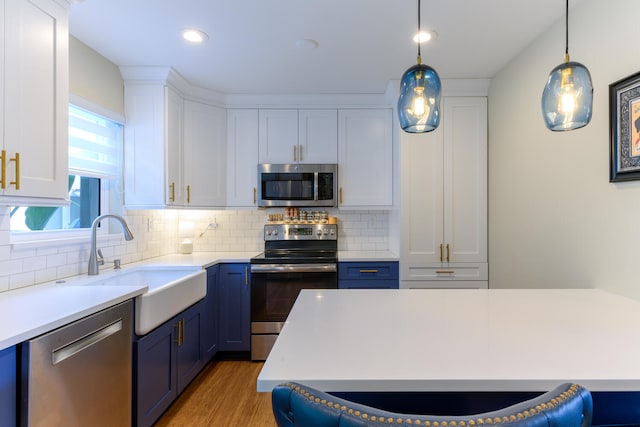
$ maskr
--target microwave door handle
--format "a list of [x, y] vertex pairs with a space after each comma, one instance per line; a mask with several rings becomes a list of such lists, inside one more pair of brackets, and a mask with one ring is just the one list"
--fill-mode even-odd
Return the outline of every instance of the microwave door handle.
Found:
[[319, 174], [320, 173], [316, 172], [314, 174], [314, 201], [318, 201], [319, 199]]

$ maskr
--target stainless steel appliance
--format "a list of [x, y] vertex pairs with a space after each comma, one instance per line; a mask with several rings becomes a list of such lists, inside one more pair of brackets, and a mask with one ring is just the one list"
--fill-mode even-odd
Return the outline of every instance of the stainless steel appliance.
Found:
[[132, 385], [132, 316], [133, 302], [130, 300], [89, 316], [24, 343], [22, 347], [22, 371], [21, 376], [22, 394], [21, 425], [28, 426], [131, 426]]
[[265, 250], [262, 254], [251, 259], [251, 360], [265, 360], [274, 344], [301, 289], [325, 289], [337, 288], [337, 224], [267, 224], [264, 228]]
[[257, 200], [259, 206], [267, 207], [282, 206], [290, 206], [333, 207], [337, 206], [337, 164], [258, 164], [258, 173]]

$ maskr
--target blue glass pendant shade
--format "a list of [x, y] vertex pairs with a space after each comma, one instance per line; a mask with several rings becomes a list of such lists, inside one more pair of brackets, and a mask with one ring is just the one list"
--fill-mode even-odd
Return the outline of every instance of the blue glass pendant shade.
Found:
[[440, 117], [441, 82], [437, 73], [432, 67], [422, 64], [420, 62], [406, 70], [402, 77], [400, 85], [400, 96], [398, 102], [398, 111], [401, 128], [406, 132], [413, 133], [421, 133], [433, 131], [439, 126]]
[[542, 101], [542, 112], [546, 127], [553, 131], [566, 131], [580, 128], [585, 126], [591, 121], [593, 98], [593, 89], [591, 77], [587, 68], [580, 63], [567, 61], [555, 67], [551, 72], [543, 92]]

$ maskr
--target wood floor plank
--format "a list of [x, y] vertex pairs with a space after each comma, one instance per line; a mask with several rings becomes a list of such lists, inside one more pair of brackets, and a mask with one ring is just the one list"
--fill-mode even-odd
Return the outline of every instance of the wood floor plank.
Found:
[[228, 360], [210, 362], [195, 380], [156, 423], [156, 427], [176, 427], [243, 426], [276, 427], [271, 408], [271, 393], [257, 393], [256, 388], [256, 381], [263, 364], [259, 362]]

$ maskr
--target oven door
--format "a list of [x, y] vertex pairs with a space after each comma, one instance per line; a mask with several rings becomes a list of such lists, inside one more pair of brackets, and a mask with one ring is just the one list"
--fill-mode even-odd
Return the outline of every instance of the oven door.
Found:
[[285, 321], [301, 289], [337, 289], [337, 267], [335, 263], [312, 264], [251, 264], [251, 322], [277, 322], [281, 323]]
[[274, 344], [299, 293], [303, 289], [330, 289], [337, 288], [337, 264], [333, 263], [322, 264], [317, 263], [313, 264], [251, 264], [251, 360], [265, 360]]

